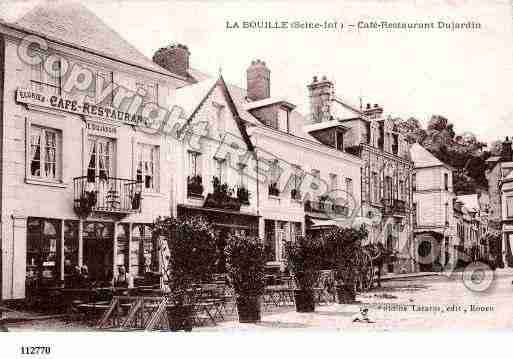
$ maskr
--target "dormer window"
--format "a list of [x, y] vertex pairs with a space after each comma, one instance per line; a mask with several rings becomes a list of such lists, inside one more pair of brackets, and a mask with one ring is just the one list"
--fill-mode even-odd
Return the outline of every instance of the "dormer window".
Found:
[[277, 118], [278, 130], [289, 133], [289, 112], [285, 109], [282, 108], [277, 111]]

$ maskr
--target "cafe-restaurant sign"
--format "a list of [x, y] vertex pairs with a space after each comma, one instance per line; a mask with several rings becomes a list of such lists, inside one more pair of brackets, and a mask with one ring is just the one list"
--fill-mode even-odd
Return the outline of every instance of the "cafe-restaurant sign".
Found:
[[79, 101], [61, 96], [44, 94], [30, 89], [18, 88], [16, 94], [16, 102], [44, 107], [76, 114], [81, 115], [93, 116], [106, 121], [114, 121], [126, 123], [132, 125], [137, 125], [143, 121], [142, 116], [137, 114], [133, 114], [115, 109], [111, 107], [101, 106], [85, 101]]

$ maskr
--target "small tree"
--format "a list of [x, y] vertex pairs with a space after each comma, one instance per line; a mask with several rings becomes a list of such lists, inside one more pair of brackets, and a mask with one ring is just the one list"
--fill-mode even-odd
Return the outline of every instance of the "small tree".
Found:
[[331, 263], [332, 267], [335, 271], [335, 278], [339, 284], [354, 287], [359, 273], [359, 265], [357, 251], [361, 251], [362, 240], [367, 237], [367, 231], [363, 225], [358, 229], [337, 227], [324, 234], [325, 248], [325, 255]]
[[169, 254], [166, 258], [167, 264], [165, 268], [171, 295], [177, 305], [189, 304], [194, 300], [194, 296], [189, 295], [191, 289], [193, 284], [210, 280], [215, 268], [216, 260], [216, 240], [214, 231], [211, 225], [203, 219], [199, 217], [192, 217], [184, 219], [177, 219], [170, 217], [163, 218], [159, 217], [154, 224], [154, 228], [153, 235], [157, 237], [164, 237], [167, 243]]
[[288, 268], [293, 274], [297, 288], [301, 290], [311, 290], [318, 282], [321, 268], [323, 247], [322, 242], [317, 238], [309, 236], [305, 237], [300, 237], [294, 242], [287, 242], [285, 246], [286, 259]]
[[262, 295], [265, 287], [265, 266], [266, 262], [263, 245], [261, 239], [254, 237], [249, 237], [238, 235], [229, 235], [225, 251], [227, 262], [227, 271], [236, 294], [241, 297], [248, 297], [257, 296]]

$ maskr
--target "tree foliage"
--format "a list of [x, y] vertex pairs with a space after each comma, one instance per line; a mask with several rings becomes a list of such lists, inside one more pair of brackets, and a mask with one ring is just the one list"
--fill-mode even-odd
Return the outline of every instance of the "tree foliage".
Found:
[[419, 121], [413, 118], [405, 120], [395, 119], [396, 128], [399, 132], [403, 133], [409, 143], [419, 143], [441, 161], [454, 168], [453, 177], [453, 183], [454, 191], [458, 194], [464, 194], [475, 193], [478, 188], [487, 188], [487, 181], [485, 175], [486, 166], [485, 161], [490, 155], [490, 152], [482, 150], [487, 145], [480, 141], [474, 134], [467, 132], [457, 134], [453, 125], [447, 118], [437, 115], [433, 115], [428, 123], [426, 129], [423, 128]]
[[197, 284], [204, 281], [209, 281], [214, 271], [217, 258], [216, 253], [216, 238], [212, 226], [206, 221], [199, 217], [191, 217], [184, 219], [178, 219], [171, 217], [162, 218], [158, 217], [154, 224], [153, 236], [160, 238], [164, 238], [167, 243], [169, 253], [166, 258], [167, 262], [166, 273], [170, 290], [176, 300], [181, 303], [187, 299], [186, 293], [191, 289], [193, 284]]
[[227, 261], [227, 272], [236, 294], [242, 297], [258, 296], [263, 293], [265, 286], [265, 271], [266, 259], [262, 240], [256, 237], [239, 235], [229, 235], [225, 249], [225, 253]]

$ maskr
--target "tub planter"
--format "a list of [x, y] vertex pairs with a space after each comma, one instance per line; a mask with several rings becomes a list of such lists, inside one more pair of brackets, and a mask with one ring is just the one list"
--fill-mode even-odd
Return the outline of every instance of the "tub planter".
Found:
[[169, 329], [172, 331], [180, 331], [182, 330], [188, 332], [192, 331], [193, 323], [193, 305], [184, 305], [182, 306], [169, 306], [166, 308], [169, 325]]
[[299, 289], [294, 291], [294, 295], [296, 310], [297, 312], [304, 313], [315, 312], [315, 299], [313, 290], [299, 290]]
[[237, 309], [240, 323], [258, 323], [261, 319], [260, 296], [239, 296], [236, 300]]
[[347, 304], [354, 303], [356, 298], [356, 294], [355, 290], [354, 285], [348, 285], [344, 284], [342, 285], [337, 285], [336, 288], [337, 298], [337, 302], [340, 304]]

